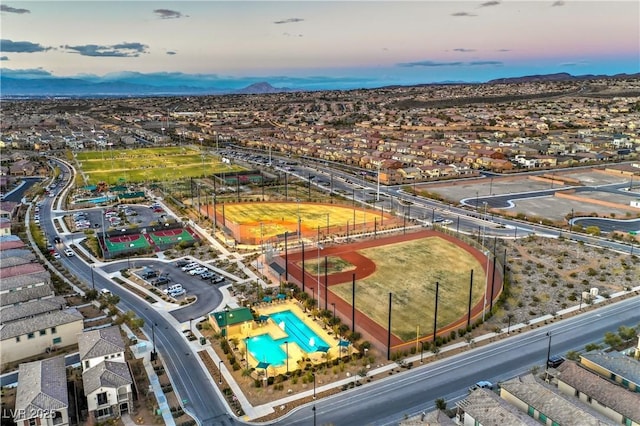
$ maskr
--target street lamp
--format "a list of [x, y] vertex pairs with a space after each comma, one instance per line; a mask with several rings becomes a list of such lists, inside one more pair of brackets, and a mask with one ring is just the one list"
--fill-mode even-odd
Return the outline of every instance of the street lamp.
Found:
[[245, 353], [246, 364], [246, 368], [248, 371], [249, 367], [249, 345], [248, 347], [250, 337], [248, 335], [245, 339], [245, 347], [246, 355]]
[[551, 344], [551, 331], [550, 331], [545, 334], [548, 336], [548, 345], [547, 356], [547, 360], [545, 370], [547, 370], [549, 365], [550, 356]]
[[94, 271], [95, 265], [91, 265], [91, 275], [92, 285], [92, 289], [95, 290], [95, 284], [94, 275]]
[[288, 345], [288, 341], [285, 341], [286, 351], [286, 370], [287, 376], [289, 373], [289, 358]]
[[315, 404], [312, 408], [313, 414], [313, 425], [316, 426], [316, 409]]
[[222, 376], [221, 365], [223, 362], [223, 360], [219, 360], [218, 365], [220, 377], [219, 378], [219, 383], [221, 386], [222, 382]]
[[319, 297], [318, 298], [318, 310], [320, 310], [320, 251], [324, 248], [319, 244], [319, 240], [317, 246], [318, 249], [317, 254], [317, 285]]
[[336, 315], [336, 307], [335, 303], [332, 302], [331, 304], [333, 307], [333, 319], [335, 323]]
[[485, 319], [486, 305], [487, 299], [488, 283], [489, 271], [488, 267], [489, 269], [490, 252], [486, 250], [485, 254], [487, 258], [486, 267], [485, 279], [484, 300], [483, 305], [482, 320], [484, 323]]
[[[313, 398], [315, 401], [316, 397], [316, 377], [315, 373], [312, 373], [313, 379]], [[315, 410], [314, 411], [315, 413]]]

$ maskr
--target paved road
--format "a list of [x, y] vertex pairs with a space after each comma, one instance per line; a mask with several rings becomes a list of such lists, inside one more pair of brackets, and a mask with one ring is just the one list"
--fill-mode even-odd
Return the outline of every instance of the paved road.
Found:
[[24, 196], [25, 192], [35, 184], [35, 183], [44, 179], [40, 177], [27, 177], [22, 179], [24, 183], [12, 191], [3, 196], [2, 201], [20, 202]]

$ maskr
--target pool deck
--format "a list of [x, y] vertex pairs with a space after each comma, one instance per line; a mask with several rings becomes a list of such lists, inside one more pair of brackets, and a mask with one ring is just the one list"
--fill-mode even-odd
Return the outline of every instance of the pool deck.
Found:
[[[262, 305], [255, 308], [259, 315], [267, 315], [288, 310], [292, 312], [299, 318], [315, 333], [327, 343], [330, 347], [328, 352], [331, 359], [336, 359], [340, 353], [339, 341], [334, 334], [330, 334], [316, 321], [312, 317], [310, 313], [305, 313], [298, 303], [288, 300], [283, 302], [276, 301], [272, 303]], [[275, 340], [286, 338], [289, 335], [277, 325], [273, 320], [269, 319], [268, 321], [255, 326], [248, 335], [230, 335], [230, 338], [236, 338], [244, 347], [246, 338], [266, 334], [268, 334]], [[318, 352], [308, 353], [302, 350], [296, 343], [291, 342], [288, 344], [289, 366], [289, 371], [293, 371], [301, 367], [298, 363], [301, 359], [309, 358], [311, 363], [315, 364], [325, 362], [326, 358], [323, 352]], [[270, 366], [267, 370], [269, 376], [280, 374], [285, 374], [287, 368], [286, 363], [281, 366]], [[249, 365], [255, 367], [259, 361], [249, 355]], [[342, 348], [342, 354], [345, 355], [347, 350], [351, 353], [355, 350], [350, 345], [348, 349]], [[282, 343], [281, 347], [284, 351], [286, 346]]]

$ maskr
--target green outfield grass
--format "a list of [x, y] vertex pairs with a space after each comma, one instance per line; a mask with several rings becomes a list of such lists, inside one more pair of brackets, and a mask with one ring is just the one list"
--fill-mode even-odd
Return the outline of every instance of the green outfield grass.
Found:
[[177, 147], [159, 147], [161, 148], [122, 149], [80, 152], [74, 156], [82, 172], [87, 178], [87, 184], [96, 184], [101, 181], [113, 184], [123, 181], [130, 182], [161, 181], [174, 180], [200, 176], [214, 173], [240, 171], [245, 169], [238, 166], [224, 164], [216, 157], [205, 154], [204, 159], [199, 150], [191, 148]]
[[[377, 267], [375, 272], [370, 276], [356, 281], [356, 307], [386, 329], [388, 318], [388, 294], [393, 292], [392, 313], [392, 332], [406, 341], [415, 339], [417, 330], [421, 337], [433, 334], [433, 327], [435, 300], [435, 283], [439, 281], [438, 329], [467, 314], [469, 292], [470, 270], [474, 269], [473, 292], [473, 304], [480, 302], [485, 286], [485, 275], [481, 264], [469, 253], [455, 244], [438, 237], [431, 237], [360, 250], [358, 252], [374, 261]], [[331, 286], [330, 290], [349, 303], [352, 301], [352, 283]]]

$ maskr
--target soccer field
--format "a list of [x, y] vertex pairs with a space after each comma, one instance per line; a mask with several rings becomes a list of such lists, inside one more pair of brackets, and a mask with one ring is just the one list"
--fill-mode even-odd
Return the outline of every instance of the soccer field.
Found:
[[113, 184], [124, 181], [133, 183], [140, 182], [163, 181], [198, 177], [215, 173], [240, 171], [245, 169], [238, 166], [222, 163], [219, 158], [189, 147], [162, 147], [158, 148], [123, 149], [108, 149], [97, 151], [80, 152], [73, 155], [82, 173], [86, 178], [86, 184], [96, 184], [102, 181]]

